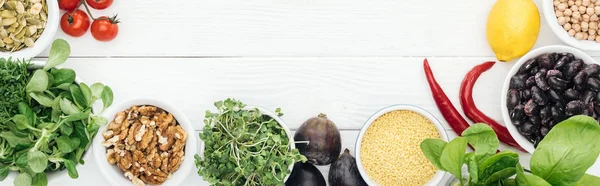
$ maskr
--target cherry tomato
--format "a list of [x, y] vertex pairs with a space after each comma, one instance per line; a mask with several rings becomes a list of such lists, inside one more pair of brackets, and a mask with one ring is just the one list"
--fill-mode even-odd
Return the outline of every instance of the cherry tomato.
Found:
[[79, 0], [58, 0], [59, 8], [62, 10], [71, 11], [75, 10], [81, 1]]
[[91, 31], [92, 35], [96, 40], [101, 41], [110, 41], [114, 39], [117, 35], [118, 33], [118, 25], [119, 21], [114, 17], [108, 18], [105, 16], [103, 16], [99, 18], [95, 20], [94, 20], [91, 26]]
[[87, 14], [81, 10], [76, 10], [73, 14], [73, 12], [65, 12], [61, 18], [60, 25], [62, 30], [67, 34], [74, 37], [79, 37], [85, 34], [90, 26], [90, 22], [89, 18]]
[[113, 2], [113, 0], [86, 0], [86, 3], [91, 7], [95, 9], [101, 10], [105, 9], [110, 6]]

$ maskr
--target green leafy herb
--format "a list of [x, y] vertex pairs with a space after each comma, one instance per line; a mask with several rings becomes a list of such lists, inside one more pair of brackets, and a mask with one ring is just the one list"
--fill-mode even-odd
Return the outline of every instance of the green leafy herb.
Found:
[[596, 186], [600, 185], [600, 178], [592, 175], [586, 174], [574, 185], [579, 186]]
[[20, 102], [25, 102], [27, 99], [27, 95], [24, 90], [28, 83], [28, 80], [30, 76], [30, 73], [27, 68], [31, 65], [27, 62], [21, 61], [15, 61], [8, 59], [0, 58], [0, 126], [0, 130], [11, 120], [13, 115], [18, 113], [16, 105]]
[[491, 154], [495, 153], [499, 145], [499, 141], [495, 133], [491, 127], [485, 124], [474, 124], [462, 132], [462, 137], [467, 138], [469, 144], [470, 144], [474, 147], [476, 155]]
[[[92, 105], [98, 100], [102, 99], [106, 109], [112, 102], [113, 95], [110, 88], [99, 83], [93, 84], [95, 88], [103, 90], [95, 97], [92, 88], [83, 83], [79, 84], [75, 83], [75, 72], [70, 69], [60, 69], [54, 68], [66, 61], [70, 51], [68, 44], [63, 40], [58, 39], [53, 43], [48, 61], [44, 67], [33, 72], [21, 73], [26, 81], [16, 85], [0, 84], [0, 93], [6, 93], [11, 96], [5, 99], [1, 95], [0, 104], [0, 181], [4, 180], [10, 170], [18, 171], [19, 175], [12, 184], [22, 186], [46, 186], [48, 182], [46, 173], [65, 170], [71, 178], [78, 178], [78, 173], [75, 166], [79, 163], [83, 163], [82, 156], [89, 147], [100, 126], [106, 124], [106, 119], [92, 114]], [[3, 68], [12, 67], [0, 59], [0, 74], [14, 75], [18, 73], [8, 73], [8, 69], [19, 70], [20, 68]], [[19, 63], [14, 63], [22, 65], [25, 71], [27, 66]], [[0, 78], [0, 82], [9, 82], [8, 81]], [[20, 77], [7, 76], [16, 79]]]
[[446, 145], [448, 143], [440, 139], [425, 139], [420, 145], [421, 148], [424, 153], [425, 157], [435, 166], [439, 169], [444, 171], [447, 170], [443, 168], [440, 162], [440, 158], [442, 155], [442, 151]]
[[[465, 152], [467, 145], [467, 139], [462, 137], [457, 137], [451, 141], [446, 145], [442, 151], [442, 154], [440, 158], [440, 162], [442, 166], [446, 170], [454, 175], [458, 178], [462, 178], [462, 168], [464, 161]], [[462, 184], [462, 179], [460, 179], [460, 180]]]
[[524, 186], [528, 185], [535, 186], [551, 186], [549, 183], [542, 178], [538, 176], [524, 173], [523, 169], [520, 164], [517, 164], [516, 167], [516, 172], [517, 176], [516, 177], [517, 185]]
[[[213, 185], [250, 185], [254, 186], [265, 185], [284, 185], [284, 179], [290, 172], [287, 167], [299, 161], [306, 161], [306, 157], [300, 155], [297, 149], [290, 149], [290, 140], [285, 131], [275, 119], [262, 114], [258, 109], [245, 109], [246, 105], [239, 101], [231, 99], [214, 103], [219, 112], [213, 113], [207, 110], [204, 129], [199, 135], [205, 144], [205, 150], [202, 158], [199, 154], [195, 156], [199, 176]], [[278, 109], [276, 114], [280, 114]]]

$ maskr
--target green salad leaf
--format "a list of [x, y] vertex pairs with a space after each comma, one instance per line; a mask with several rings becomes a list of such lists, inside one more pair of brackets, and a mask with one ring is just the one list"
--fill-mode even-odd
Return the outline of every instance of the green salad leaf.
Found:
[[523, 169], [520, 164], [517, 164], [516, 167], [516, 172], [517, 176], [516, 177], [517, 185], [522, 186], [552, 186], [547, 181], [540, 177], [535, 175], [529, 174], [525, 174]]
[[462, 168], [464, 161], [465, 151], [467, 147], [467, 139], [463, 137], [457, 137], [452, 140], [443, 148], [442, 153], [440, 159], [440, 163], [444, 169], [456, 176], [462, 182]]
[[305, 162], [306, 158], [299, 153], [297, 149], [291, 149], [289, 137], [281, 126], [275, 119], [263, 114], [257, 109], [248, 109], [242, 102], [232, 99], [228, 99], [214, 103], [218, 110], [216, 113], [206, 111], [204, 130], [198, 135], [205, 145], [204, 154], [195, 156], [195, 162], [198, 169], [198, 174], [212, 185], [260, 186], [265, 185], [284, 185], [284, 178], [291, 173], [288, 167], [299, 161]]

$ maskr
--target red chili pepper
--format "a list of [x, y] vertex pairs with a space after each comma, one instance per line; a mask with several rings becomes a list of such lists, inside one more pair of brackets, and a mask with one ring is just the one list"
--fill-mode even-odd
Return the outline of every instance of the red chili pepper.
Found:
[[472, 94], [473, 88], [477, 80], [482, 73], [490, 69], [496, 62], [485, 62], [472, 68], [465, 76], [461, 84], [460, 91], [460, 103], [465, 114], [467, 118], [471, 120], [476, 123], [484, 123], [490, 126], [494, 130], [498, 137], [500, 141], [506, 144], [516, 148], [524, 152], [526, 152], [512, 137], [506, 127], [498, 123], [493, 119], [489, 117], [479, 110], [475, 104]]
[[430, 68], [428, 61], [425, 58], [424, 63], [424, 69], [426, 77], [432, 93], [433, 98], [437, 106], [445, 120], [446, 120], [452, 129], [460, 136], [464, 130], [470, 126], [468, 122], [463, 118], [457, 110], [452, 104], [450, 100], [435, 79], [434, 75]]

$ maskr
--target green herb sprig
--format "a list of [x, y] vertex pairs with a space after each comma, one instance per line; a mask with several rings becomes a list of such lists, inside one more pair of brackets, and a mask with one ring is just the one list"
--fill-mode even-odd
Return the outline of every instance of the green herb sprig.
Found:
[[[110, 88], [99, 83], [89, 86], [84, 83], [77, 84], [75, 80], [76, 74], [72, 69], [60, 69], [54, 68], [65, 62], [70, 54], [70, 48], [66, 40], [58, 39], [53, 42], [48, 60], [43, 68], [33, 71], [26, 85], [20, 87], [20, 92], [14, 94], [25, 94], [25, 98], [16, 103], [12, 102], [3, 106], [14, 108], [18, 113], [11, 113], [10, 120], [0, 123], [0, 181], [4, 180], [10, 171], [18, 171], [19, 174], [12, 183], [16, 186], [44, 186], [48, 183], [46, 172], [58, 171], [66, 169], [70, 178], [78, 178], [78, 173], [75, 165], [84, 163], [82, 157], [90, 145], [100, 126], [107, 123], [106, 119], [92, 113], [92, 106], [97, 100], [101, 100], [103, 104], [103, 110], [112, 104], [113, 94]], [[2, 89], [10, 85], [1, 84]]]
[[[530, 162], [531, 174], [526, 174], [519, 161], [519, 155], [512, 151], [508, 150], [495, 153], [500, 143], [494, 131], [487, 124], [474, 124], [464, 131], [461, 136], [456, 138], [447, 143], [439, 139], [426, 139], [421, 144], [421, 148], [428, 160], [440, 170], [448, 171], [459, 179], [460, 185], [477, 186], [552, 186], [565, 186], [569, 185], [586, 186], [600, 185], [600, 178], [585, 173], [594, 163], [600, 154], [600, 140], [596, 140], [600, 134], [600, 126], [597, 121], [588, 116], [583, 115], [572, 117], [556, 125], [545, 137], [540, 143], [534, 152]], [[467, 165], [469, 175], [464, 179], [462, 172], [463, 164]], [[467, 144], [472, 145], [476, 151], [465, 153]]]
[[[285, 177], [290, 173], [288, 167], [298, 161], [306, 162], [306, 157], [302, 156], [297, 149], [290, 149], [290, 140], [285, 131], [275, 119], [263, 114], [257, 109], [245, 109], [246, 105], [239, 101], [232, 99], [215, 102], [218, 112], [214, 113], [207, 111], [203, 130], [199, 135], [205, 146], [203, 157], [195, 156], [198, 174], [212, 185], [238, 186], [283, 185]], [[281, 117], [280, 108], [275, 111]]]

